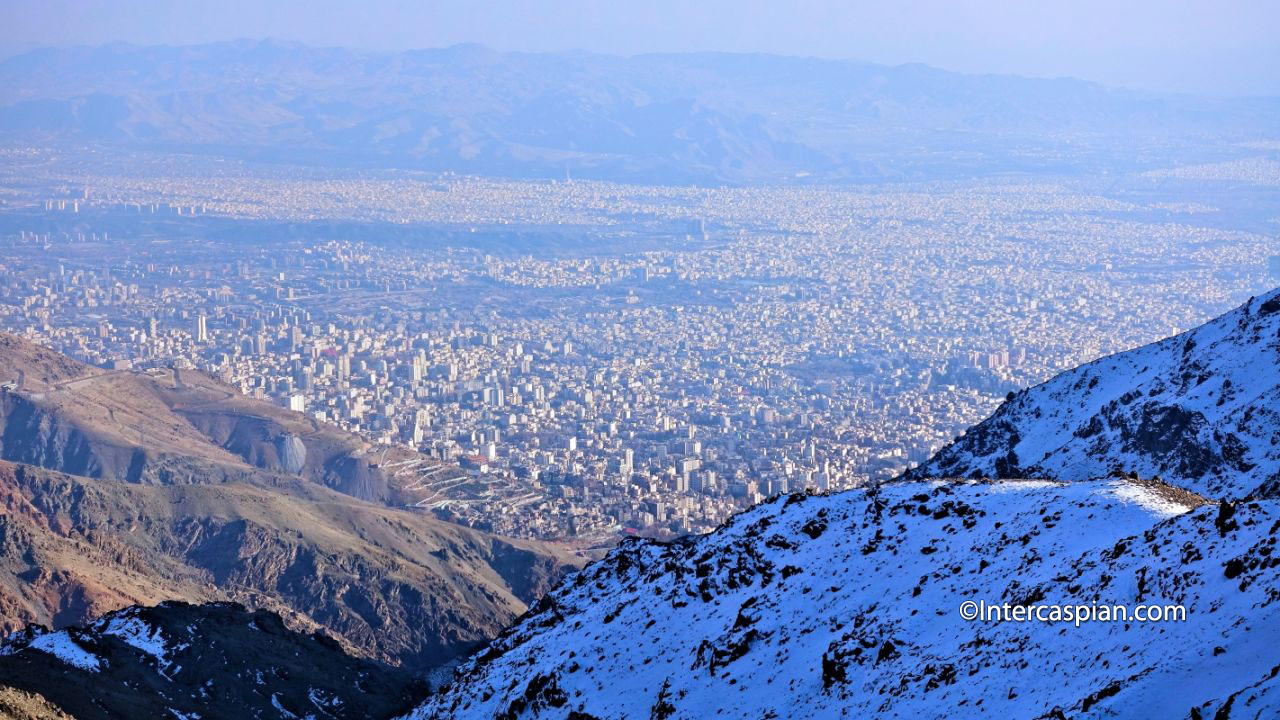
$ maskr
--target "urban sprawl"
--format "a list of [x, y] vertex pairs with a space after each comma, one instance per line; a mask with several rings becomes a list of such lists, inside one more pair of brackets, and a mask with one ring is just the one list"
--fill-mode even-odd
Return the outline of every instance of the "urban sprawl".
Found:
[[305, 181], [252, 177], [138, 179], [122, 176], [89, 176], [15, 190], [6, 197], [0, 326], [92, 364], [127, 372], [172, 365], [198, 368], [252, 396], [266, 399], [361, 435], [369, 444], [406, 444], [464, 471], [425, 470], [415, 489], [419, 509], [507, 535], [607, 544], [626, 532], [664, 536], [709, 531], [732, 513], [775, 493], [846, 488], [894, 477], [991, 412], [1008, 393], [1080, 363], [1191, 327], [1275, 280], [1274, 238], [1195, 224], [1208, 208], [1191, 203], [1147, 207], [1050, 184], [996, 183], [896, 190], [667, 188], [588, 182], [524, 182], [455, 177], [354, 177]]

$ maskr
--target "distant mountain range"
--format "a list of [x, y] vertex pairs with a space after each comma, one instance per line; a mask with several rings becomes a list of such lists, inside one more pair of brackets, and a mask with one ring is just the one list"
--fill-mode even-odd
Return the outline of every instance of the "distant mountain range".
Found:
[[669, 183], [856, 181], [953, 177], [998, 173], [1070, 173], [1091, 170], [1147, 169], [1182, 162], [1239, 156], [1233, 143], [1273, 139], [1280, 124], [1280, 98], [1213, 100], [1130, 92], [1074, 80], [950, 73], [920, 65], [885, 66], [866, 63], [752, 54], [698, 53], [620, 57], [580, 53], [506, 53], [471, 45], [402, 53], [378, 53], [270, 42], [242, 41], [187, 47], [109, 46], [35, 51], [0, 61], [0, 141], [50, 144], [104, 143], [118, 147], [349, 167], [393, 167], [517, 177], [583, 177]]

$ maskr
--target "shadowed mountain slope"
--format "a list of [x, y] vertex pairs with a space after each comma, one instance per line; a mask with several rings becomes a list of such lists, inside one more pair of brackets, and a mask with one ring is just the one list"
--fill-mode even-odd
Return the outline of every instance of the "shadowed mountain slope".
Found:
[[66, 712], [80, 720], [130, 718], [384, 718], [410, 707], [426, 690], [408, 671], [349, 656], [324, 634], [305, 634], [288, 629], [278, 616], [266, 611], [248, 612], [243, 607], [229, 603], [198, 605], [165, 603], [155, 607], [133, 607], [114, 612], [89, 624], [53, 631], [36, 626], [25, 628], [0, 645], [0, 683], [10, 686], [0, 697], [0, 713], [6, 696], [25, 695], [14, 700], [47, 712]]
[[273, 486], [232, 483], [213, 485], [139, 485], [77, 477], [23, 465], [0, 463], [0, 613], [6, 631], [30, 622], [59, 627], [82, 622], [118, 607], [177, 599], [193, 602], [233, 600], [274, 610], [303, 630], [323, 628], [355, 653], [424, 669], [439, 664], [496, 634], [544, 592], [573, 559], [545, 545], [498, 538], [413, 513], [363, 502], [305, 481], [280, 477]]

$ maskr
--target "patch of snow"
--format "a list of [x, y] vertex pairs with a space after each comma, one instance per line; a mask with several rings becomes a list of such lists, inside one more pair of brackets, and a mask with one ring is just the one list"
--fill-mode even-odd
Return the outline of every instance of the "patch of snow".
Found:
[[329, 711], [332, 708], [339, 708], [342, 704], [342, 700], [336, 695], [326, 700], [323, 693], [313, 688], [308, 688], [308, 700], [323, 713], [328, 716], [333, 716]]
[[297, 716], [286, 709], [279, 700], [277, 694], [273, 693], [271, 697], [271, 705], [284, 717], [289, 719], [296, 720]]
[[32, 640], [27, 646], [54, 656], [63, 662], [86, 671], [95, 672], [99, 671], [101, 663], [100, 658], [86, 650], [73, 640], [66, 631], [42, 633]]
[[166, 656], [167, 648], [161, 628], [148, 625], [143, 619], [132, 613], [120, 613], [109, 617], [99, 624], [98, 631], [105, 635], [116, 637], [132, 647], [154, 658], [163, 666], [167, 666], [169, 662]]
[[1122, 480], [1113, 481], [1115, 496], [1124, 500], [1133, 502], [1163, 517], [1171, 517], [1188, 512], [1191, 508], [1162, 496], [1150, 488], [1144, 487]]

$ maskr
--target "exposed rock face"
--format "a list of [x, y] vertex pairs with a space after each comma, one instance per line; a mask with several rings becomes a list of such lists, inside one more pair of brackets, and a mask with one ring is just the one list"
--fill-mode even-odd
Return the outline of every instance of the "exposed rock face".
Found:
[[1280, 496], [1280, 291], [1272, 291], [1202, 326], [1154, 344], [1110, 356], [1069, 371], [1016, 395], [988, 418], [904, 477], [1044, 477], [1061, 480], [1079, 480], [1119, 471], [1155, 476], [1215, 497]]
[[0, 686], [0, 716], [12, 720], [76, 720], [50, 703], [41, 695], [20, 690], [10, 687]]
[[295, 435], [286, 434], [280, 436], [277, 440], [277, 449], [280, 459], [281, 470], [290, 474], [300, 474], [305, 466], [306, 462], [306, 447], [302, 439]]
[[137, 469], [132, 461], [134, 452], [127, 448], [97, 442], [68, 419], [41, 407], [37, 398], [3, 391], [0, 395], [0, 423], [4, 423], [0, 436], [0, 451], [7, 459], [45, 467], [60, 468], [70, 473], [88, 476], [109, 476], [138, 481]]
[[262, 472], [299, 476], [358, 498], [398, 506], [418, 500], [405, 490], [400, 477], [383, 469], [396, 466], [411, 483], [415, 470], [439, 464], [405, 447], [370, 448], [361, 438], [264, 401], [243, 397], [236, 389], [193, 370], [107, 371], [90, 367], [10, 335], [0, 334], [0, 382], [9, 385], [0, 389], [0, 458], [80, 475], [136, 483], [168, 484], [251, 480]]
[[150, 375], [127, 372], [109, 372], [90, 367], [11, 335], [0, 334], [0, 419], [0, 458], [55, 469], [74, 474], [130, 482], [162, 483], [215, 482], [244, 477], [253, 469], [235, 456], [214, 445], [168, 407], [155, 391]]
[[[1224, 507], [1163, 484], [1113, 479], [1066, 484], [1036, 481], [902, 483], [826, 496], [780, 498], [747, 511], [710, 535], [670, 543], [628, 542], [601, 561], [570, 577], [502, 636], [459, 668], [453, 685], [412, 713], [411, 718], [580, 718], [1097, 717], [1208, 718], [1226, 703], [1249, 708], [1246, 717], [1273, 717], [1280, 709], [1274, 686], [1280, 648], [1280, 560], [1273, 555], [1280, 528], [1280, 507], [1271, 499]], [[1186, 620], [1166, 622], [982, 622], [961, 619], [958, 605], [967, 600], [1016, 605], [1182, 605]]]
[[[401, 504], [402, 497], [397, 494], [385, 475], [371, 465], [369, 453], [360, 439], [334, 428], [313, 423], [299, 414], [240, 397], [229, 398], [212, 404], [190, 405], [175, 403], [175, 412], [216, 445], [256, 468], [267, 471], [298, 475], [361, 499], [390, 504]], [[406, 449], [388, 449], [398, 457], [422, 457]]]
[[69, 714], [81, 720], [124, 718], [267, 717], [385, 718], [408, 709], [426, 690], [409, 672], [347, 655], [337, 643], [322, 634], [305, 634], [289, 630], [278, 615], [265, 611], [249, 612], [240, 605], [165, 603], [155, 607], [133, 607], [114, 612], [87, 625], [55, 631], [32, 625], [11, 636], [0, 648], [0, 682], [11, 686], [0, 692], [0, 712], [9, 718], [23, 714], [7, 714], [6, 701], [33, 718], [65, 718]]
[[543, 545], [492, 537], [417, 514], [364, 503], [300, 480], [264, 487], [234, 483], [218, 485], [149, 486], [73, 477], [33, 467], [0, 462], [0, 630], [10, 631], [29, 621], [63, 628], [126, 605], [177, 599], [192, 601], [234, 600], [279, 611], [295, 626], [308, 630], [322, 628], [357, 654], [421, 669], [433, 667], [494, 636], [551, 586], [571, 559]]

